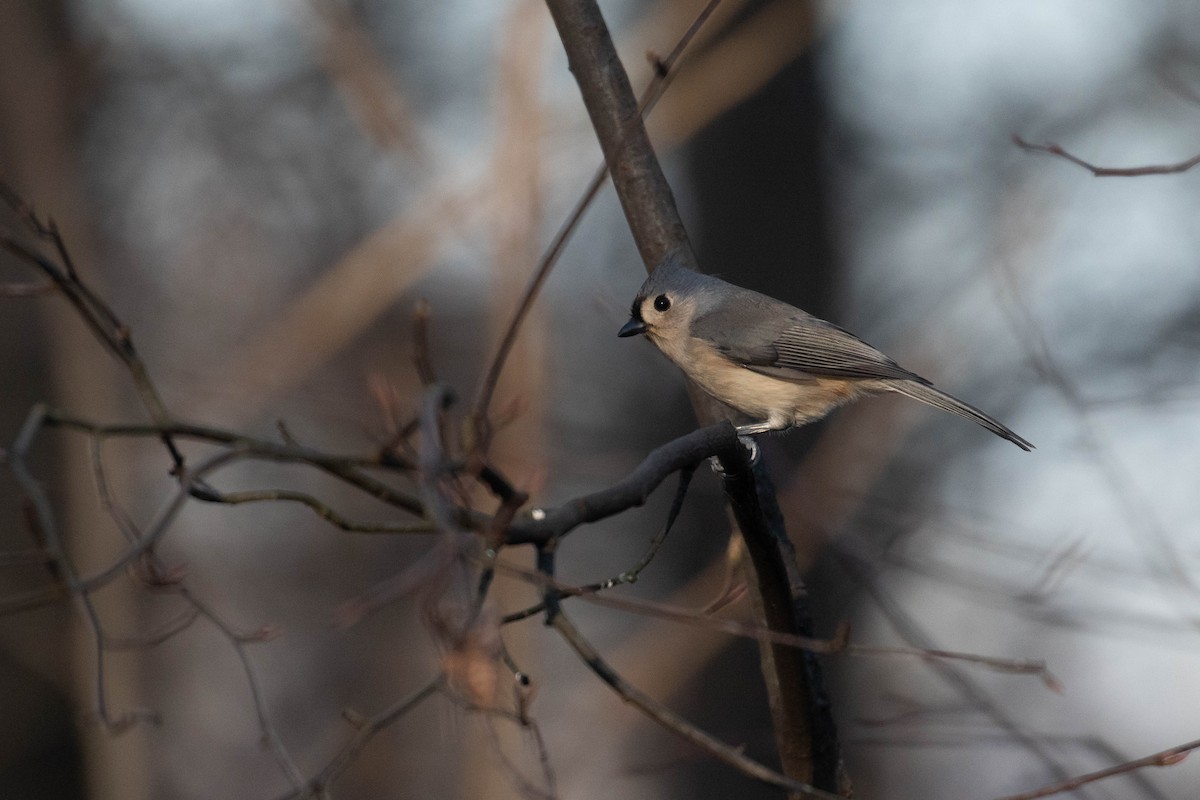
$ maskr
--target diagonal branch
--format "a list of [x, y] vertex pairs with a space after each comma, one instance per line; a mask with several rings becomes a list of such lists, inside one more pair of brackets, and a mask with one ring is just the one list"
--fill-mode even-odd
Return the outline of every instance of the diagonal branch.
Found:
[[1028, 792], [1004, 797], [998, 800], [1034, 800], [1076, 790], [1084, 785], [1118, 775], [1127, 774], [1143, 768], [1172, 766], [1180, 762], [1192, 752], [1200, 748], [1200, 740], [1194, 740], [1141, 758], [1075, 777]]
[[614, 46], [605, 21], [595, 0], [546, 0], [566, 52], [570, 69], [578, 83], [620, 201], [643, 262], [649, 267], [659, 263], [677, 250], [689, 265], [694, 266], [691, 247], [671, 191], [652, 147], [627, 75]]
[[[602, 163], [594, 172], [585, 189], [544, 252], [503, 336], [483, 382], [473, 413], [479, 448], [486, 449], [487, 424], [486, 419], [497, 384], [523, 323], [547, 278], [603, 184], [608, 174], [607, 163]], [[638, 102], [641, 116], [648, 116], [676, 75], [675, 65], [701, 28], [717, 8], [722, 0], [709, 0], [666, 58], [655, 60], [655, 75]]]
[[660, 725], [708, 753], [715, 758], [748, 776], [764, 783], [786, 789], [790, 793], [805, 797], [820, 798], [824, 800], [840, 800], [839, 796], [780, 774], [743, 754], [740, 748], [733, 747], [711, 736], [676, 714], [668, 708], [630, 684], [606, 662], [560, 609], [552, 616], [550, 623], [591, 670], [627, 702], [637, 708]]

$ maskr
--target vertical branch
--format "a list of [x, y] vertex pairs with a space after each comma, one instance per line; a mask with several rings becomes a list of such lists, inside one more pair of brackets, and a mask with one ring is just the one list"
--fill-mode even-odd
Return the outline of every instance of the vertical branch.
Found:
[[[807, 606], [807, 594], [795, 564], [795, 553], [786, 534], [773, 485], [763, 468], [745, 464], [745, 453], [737, 454], [742, 464], [730, 463], [731, 459], [723, 458], [724, 488], [750, 558], [748, 588], [757, 615], [769, 630], [812, 637], [813, 628]], [[759, 639], [760, 654], [782, 763], [802, 768], [804, 779], [819, 787], [835, 791], [848, 788], [831, 709], [825, 690], [821, 667], [815, 652]]]
[[[615, 188], [642, 259], [649, 270], [673, 253], [687, 267], [695, 268], [695, 258], [670, 189], [646, 133], [631, 86], [595, 0], [546, 0], [606, 159]], [[783, 771], [788, 777], [824, 789], [838, 791], [842, 773], [836, 737], [816, 661], [769, 645], [762, 649], [763, 668]], [[744, 458], [737, 464], [727, 463], [726, 493], [753, 559], [756, 606], [764, 624], [775, 631], [797, 634], [810, 628], [806, 614], [793, 595], [794, 560], [773, 491], [758, 486], [754, 472]], [[719, 405], [692, 386], [692, 398], [702, 422], [712, 422], [725, 416]]]
[[592, 123], [603, 150], [613, 182], [636, 244], [645, 264], [650, 268], [678, 249], [687, 264], [694, 267], [694, 256], [672, 193], [649, 141], [629, 79], [620, 61], [603, 17], [594, 0], [546, 0], [567, 55], [569, 66], [579, 85]]

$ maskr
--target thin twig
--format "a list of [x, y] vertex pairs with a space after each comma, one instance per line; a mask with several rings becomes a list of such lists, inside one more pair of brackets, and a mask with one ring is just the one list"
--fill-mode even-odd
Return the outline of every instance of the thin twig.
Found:
[[[1038, 738], [1024, 730], [1006, 709], [997, 704], [980, 685], [956, 665], [937, 660], [929, 660], [930, 667], [961, 696], [989, 717], [1015, 741], [1035, 756], [1054, 777], [1061, 780], [1070, 777], [1064, 767]], [[898, 604], [890, 597], [876, 578], [871, 565], [851, 553], [844, 547], [834, 547], [833, 551], [841, 567], [872, 599], [892, 628], [911, 646], [932, 651], [937, 649], [921, 626]]]
[[104, 641], [105, 648], [109, 650], [136, 650], [159, 645], [167, 641], [190, 627], [200, 616], [199, 611], [193, 607], [185, 610], [173, 618], [168, 620], [157, 628], [139, 636], [130, 636], [122, 637], [106, 634]]
[[1200, 163], [1200, 154], [1175, 164], [1162, 164], [1123, 168], [1101, 167], [1084, 160], [1054, 143], [1038, 144], [1028, 142], [1017, 134], [1013, 134], [1012, 141], [1023, 150], [1048, 154], [1060, 158], [1083, 168], [1096, 177], [1140, 177], [1154, 175], [1168, 175], [1186, 172]]
[[196, 609], [203, 616], [221, 632], [234, 649], [242, 666], [244, 675], [250, 690], [259, 729], [281, 769], [298, 791], [305, 785], [305, 779], [286, 748], [270, 714], [260, 681], [247, 652], [246, 643], [260, 641], [265, 637], [261, 633], [239, 634], [205, 603], [197, 598], [184, 587], [180, 592]]
[[651, 541], [650, 545], [642, 557], [633, 567], [607, 582], [606, 585], [629, 584], [636, 583], [641, 573], [652, 561], [665, 541], [680, 513], [692, 478], [695, 472], [696, 465], [679, 470], [679, 482], [665, 523], [660, 531]]
[[[126, 368], [145, 409], [156, 423], [164, 425], [170, 421], [170, 414], [133, 343], [130, 330], [116, 315], [104, 300], [79, 277], [65, 243], [53, 220], [42, 222], [30, 207], [5, 185], [0, 184], [0, 199], [15, 210], [29, 229], [42, 239], [51, 242], [61, 262], [61, 267], [48, 258], [8, 235], [0, 235], [0, 246], [12, 253], [41, 273], [64, 295], [96, 337]], [[163, 434], [162, 439], [171, 457], [175, 471], [183, 467], [183, 457], [169, 435]]]
[[[612, 581], [580, 587], [562, 583], [538, 571], [526, 569], [512, 564], [498, 564], [497, 569], [538, 586], [553, 588], [560, 599], [577, 598], [587, 603], [648, 617], [667, 620], [726, 634], [824, 655], [866, 658], [907, 659], [959, 662], [981, 666], [1000, 673], [1037, 676], [1050, 689], [1061, 693], [1061, 685], [1042, 660], [998, 657], [933, 648], [849, 643], [846, 630], [831, 640], [788, 633], [757, 625], [713, 617], [700, 611], [672, 606], [638, 598], [600, 593], [618, 584]], [[544, 604], [538, 604], [506, 616], [501, 621], [506, 624], [527, 618], [545, 609]]]
[[44, 425], [84, 431], [95, 436], [118, 438], [162, 437], [187, 438], [235, 447], [243, 457], [291, 463], [307, 464], [358, 488], [378, 500], [423, 518], [425, 509], [419, 499], [394, 489], [361, 470], [365, 468], [389, 469], [408, 472], [416, 465], [387, 463], [377, 454], [363, 456], [339, 455], [292, 444], [284, 444], [232, 431], [173, 420], [165, 424], [106, 425], [70, 415], [57, 410], [43, 407]]
[[95, 643], [96, 652], [95, 671], [97, 716], [109, 731], [116, 733], [123, 731], [139, 721], [158, 721], [154, 713], [144, 709], [131, 709], [115, 717], [109, 710], [104, 669], [104, 634], [99, 615], [90, 596], [88, 583], [80, 578], [65, 548], [48, 495], [29, 470], [27, 460], [33, 445], [44, 424], [46, 409], [36, 405], [28, 416], [7, 456], [7, 462], [31, 509], [30, 522], [44, 547], [55, 575], [72, 598], [79, 602]]
[[1161, 767], [1172, 766], [1181, 762], [1190, 752], [1200, 749], [1200, 739], [1198, 739], [1134, 760], [1049, 785], [1030, 792], [998, 798], [998, 800], [1033, 800], [1075, 790], [1089, 783], [1124, 774], [1148, 767]]
[[785, 776], [744, 755], [741, 749], [720, 741], [676, 714], [668, 708], [630, 684], [605, 661], [562, 611], [558, 610], [549, 622], [587, 666], [625, 701], [668, 730], [745, 775], [766, 784], [780, 787], [799, 795], [827, 800], [842, 800], [839, 796]]
[[[608, 163], [603, 161], [594, 172], [587, 185], [543, 254], [516, 308], [485, 376], [473, 412], [477, 438], [476, 446], [482, 451], [486, 450], [488, 434], [487, 417], [495, 390], [522, 325], [546, 280], [603, 184], [608, 174]], [[681, 37], [666, 58], [654, 60], [654, 74], [637, 105], [642, 116], [648, 116], [676, 75], [675, 65], [695, 36], [723, 0], [710, 0]]]
[[[170, 581], [160, 577], [168, 574], [152, 553], [147, 551], [144, 565], [147, 571], [146, 581], [150, 587], [169, 586], [174, 593], [188, 603], [190, 614], [184, 614], [177, 623], [166, 627], [149, 640], [149, 644], [157, 644], [182, 631], [198, 617], [204, 617], [227, 639], [241, 662], [262, 736], [267, 743], [281, 769], [295, 787], [302, 787], [304, 779], [282, 740], [273, 722], [257, 675], [246, 651], [246, 644], [267, 640], [271, 631], [266, 628], [247, 634], [239, 633], [206, 603], [201, 600], [179, 581]], [[93, 474], [102, 506], [130, 543], [136, 543], [145, 537], [111, 491], [105, 470], [99, 441], [93, 438], [92, 451]], [[111, 648], [114, 642], [106, 636], [100, 644]]]
[[358, 533], [382, 533], [389, 534], [430, 533], [437, 530], [432, 523], [426, 521], [401, 523], [389, 522], [366, 523], [349, 520], [312, 495], [300, 491], [281, 489], [251, 490], [235, 492], [215, 492], [210, 486], [203, 499], [208, 502], [232, 505], [262, 502], [292, 502], [299, 503], [311, 509], [317, 516], [344, 531]]
[[[463, 710], [481, 715], [488, 725], [490, 745], [511, 776], [515, 786], [523, 797], [538, 798], [542, 800], [554, 800], [557, 794], [555, 788], [556, 781], [545, 747], [545, 742], [536, 723], [520, 710], [512, 710], [500, 707], [481, 705], [447, 686], [442, 694]], [[543, 775], [547, 788], [543, 789], [525, 777], [518, 767], [503, 749], [492, 722], [497, 719], [512, 722], [524, 731], [530, 733], [539, 755], [539, 762], [543, 769]]]
[[439, 674], [411, 695], [399, 701], [371, 718], [355, 720], [356, 731], [352, 738], [316, 776], [304, 783], [303, 787], [281, 796], [278, 800], [289, 800], [293, 798], [323, 797], [330, 786], [345, 772], [371, 740], [378, 734], [403, 718], [425, 700], [442, 689], [445, 684], [445, 677]]

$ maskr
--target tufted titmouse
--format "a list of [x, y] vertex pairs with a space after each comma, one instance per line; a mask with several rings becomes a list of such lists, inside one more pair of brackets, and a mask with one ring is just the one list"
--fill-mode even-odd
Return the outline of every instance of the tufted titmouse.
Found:
[[929, 381], [897, 365], [893, 360], [846, 331], [783, 302], [686, 268], [669, 257], [648, 276], [633, 302], [630, 319], [617, 334], [622, 337], [644, 334], [708, 394], [757, 421], [737, 428], [739, 434], [757, 434], [818, 420], [839, 406], [864, 396], [893, 391], [971, 420], [1029, 452], [1033, 445], [988, 415], [932, 386]]

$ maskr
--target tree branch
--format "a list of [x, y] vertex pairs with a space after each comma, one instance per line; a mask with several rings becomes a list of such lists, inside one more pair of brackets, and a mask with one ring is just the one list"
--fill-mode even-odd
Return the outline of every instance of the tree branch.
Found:
[[1172, 164], [1149, 165], [1137, 167], [1119, 168], [1097, 166], [1076, 156], [1055, 143], [1041, 144], [1030, 143], [1014, 133], [1011, 140], [1021, 149], [1031, 152], [1037, 152], [1055, 156], [1088, 170], [1094, 177], [1139, 177], [1153, 175], [1166, 175], [1183, 173], [1200, 164], [1200, 154], [1180, 162]]
[[744, 755], [740, 750], [716, 739], [679, 716], [656, 700], [632, 686], [604, 660], [559, 608], [551, 618], [550, 623], [591, 670], [626, 701], [664, 727], [697, 746], [722, 762], [759, 781], [786, 789], [790, 793], [797, 796], [819, 798], [823, 800], [838, 800], [838, 796], [780, 774]]
[[[487, 415], [495, 389], [523, 322], [537, 297], [543, 284], [564, 250], [567, 243], [601, 188], [608, 174], [607, 163], [602, 163], [594, 172], [585, 189], [543, 254], [520, 300], [482, 383], [473, 413], [478, 447], [486, 450], [488, 432]], [[709, 0], [666, 58], [654, 60], [655, 75], [637, 104], [643, 118], [651, 112], [676, 74], [674, 67], [695, 36], [722, 0]]]
[[1034, 791], [1003, 797], [998, 800], [1034, 800], [1075, 790], [1089, 783], [1123, 774], [1130, 773], [1143, 768], [1156, 766], [1161, 767], [1175, 765], [1184, 759], [1189, 753], [1200, 748], [1200, 740], [1194, 740], [1144, 757], [1043, 787]]
[[[696, 268], [694, 254], [670, 189], [646, 133], [629, 81], [595, 0], [546, 0], [606, 159], [615, 188], [643, 262], [650, 270], [670, 255], [689, 268]], [[786, 775], [802, 783], [836, 790], [843, 781], [832, 717], [820, 682], [818, 664], [810, 659], [799, 672], [791, 655], [776, 660], [770, 647], [763, 649], [763, 665], [778, 746]], [[748, 525], [763, 548], [755, 562], [764, 573], [755, 577], [765, 623], [783, 632], [795, 634], [808, 627], [806, 610], [796, 601], [788, 575], [794, 562], [774, 496], [768, 492], [760, 494], [753, 474], [741, 455], [732, 457], [730, 502], [740, 525]], [[726, 416], [715, 401], [692, 387], [692, 398], [702, 422], [712, 422]], [[778, 549], [774, 557], [765, 553], [771, 546]]]
[[608, 488], [569, 501], [553, 509], [535, 509], [530, 516], [514, 521], [509, 527], [505, 543], [544, 545], [565, 536], [580, 525], [600, 520], [644, 504], [651, 493], [671, 474], [693, 466], [706, 458], [721, 454], [730, 455], [740, 448], [733, 426], [726, 421], [705, 427], [678, 438], [655, 449], [627, 476]]
[[648, 138], [628, 77], [616, 51], [603, 16], [594, 0], [546, 0], [557, 28], [572, 72], [578, 83], [626, 218], [644, 263], [650, 268], [678, 250], [688, 265], [694, 266], [694, 257], [672, 193]]

